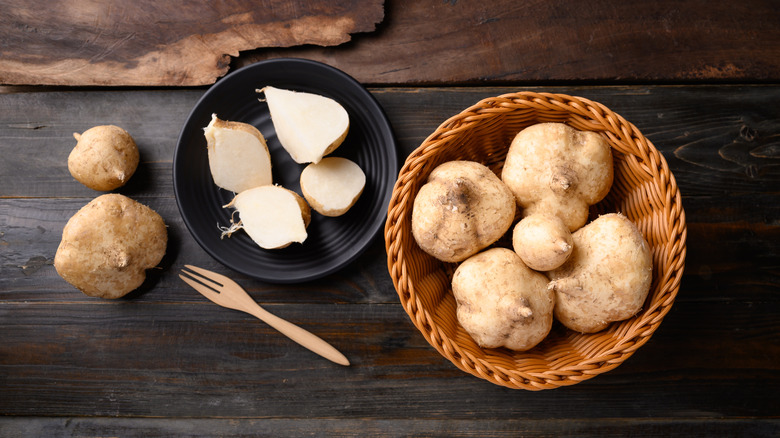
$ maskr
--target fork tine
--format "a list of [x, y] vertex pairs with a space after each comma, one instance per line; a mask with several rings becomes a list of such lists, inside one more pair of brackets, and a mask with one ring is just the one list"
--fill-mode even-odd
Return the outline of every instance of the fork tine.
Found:
[[189, 277], [180, 274], [179, 276], [183, 281], [208, 298], [211, 299], [210, 295], [218, 295], [218, 292], [205, 285], [198, 282]]
[[193, 279], [201, 283], [217, 292], [224, 286], [224, 283], [220, 283], [209, 277], [205, 276], [199, 272], [195, 271], [187, 270], [193, 268], [192, 266], [186, 266], [187, 269], [183, 269], [180, 271], [189, 277], [187, 278]]
[[234, 281], [227, 277], [218, 273], [201, 268], [191, 265], [184, 265], [185, 268], [193, 271], [201, 276], [206, 278], [216, 283], [218, 283], [222, 286], [237, 285]]

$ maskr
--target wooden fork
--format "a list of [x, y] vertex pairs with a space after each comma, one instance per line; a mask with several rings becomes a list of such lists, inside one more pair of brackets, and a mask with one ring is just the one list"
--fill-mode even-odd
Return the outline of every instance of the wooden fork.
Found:
[[185, 265], [185, 269], [181, 270], [184, 275], [178, 275], [182, 280], [213, 302], [224, 307], [249, 313], [304, 347], [319, 355], [340, 365], [349, 366], [349, 361], [345, 356], [329, 344], [317, 336], [301, 328], [268, 312], [256, 303], [241, 286], [227, 277], [207, 270], [190, 265]]

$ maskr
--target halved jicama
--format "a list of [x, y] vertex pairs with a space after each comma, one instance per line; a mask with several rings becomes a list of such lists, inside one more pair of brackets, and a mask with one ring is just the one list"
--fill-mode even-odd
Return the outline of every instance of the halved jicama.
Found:
[[297, 163], [317, 163], [325, 156], [331, 153], [342, 144], [349, 130], [349, 117], [344, 107], [334, 100], [324, 96], [310, 93], [293, 91], [266, 86], [257, 92], [263, 92], [270, 111], [271, 119], [280, 143], [284, 148]]
[[305, 200], [296, 193], [282, 187], [273, 185], [265, 185], [240, 192], [226, 207], [234, 207], [238, 213], [240, 220], [223, 229], [222, 237], [227, 236], [240, 229], [244, 230], [254, 242], [264, 249], [279, 249], [287, 246], [294, 242], [301, 243], [307, 238], [307, 228], [311, 219], [311, 211]]
[[241, 122], [220, 120], [215, 113], [211, 121], [204, 131], [207, 142], [209, 165], [215, 184], [224, 189], [237, 193], [259, 186], [272, 184], [272, 168], [270, 155], [265, 139], [258, 129], [251, 125]]
[[362, 193], [365, 186], [366, 178], [361, 168], [354, 162], [345, 158], [337, 157], [325, 157], [318, 163], [309, 164], [302, 172], [300, 178], [301, 191], [311, 207], [322, 215], [333, 217], [343, 215], [354, 205]]

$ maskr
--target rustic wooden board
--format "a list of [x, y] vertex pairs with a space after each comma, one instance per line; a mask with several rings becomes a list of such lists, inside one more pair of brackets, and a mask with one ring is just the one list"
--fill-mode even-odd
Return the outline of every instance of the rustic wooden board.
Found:
[[[171, 162], [179, 128], [203, 90], [25, 91], [0, 95], [0, 204], [0, 411], [0, 436], [119, 436], [301, 435], [314, 430], [341, 436], [507, 436], [542, 434], [557, 436], [699, 436], [732, 435], [775, 436], [780, 432], [776, 400], [780, 384], [779, 260], [780, 222], [778, 148], [780, 133], [780, 86], [637, 86], [633, 87], [556, 87], [532, 89], [577, 95], [599, 101], [633, 122], [663, 153], [680, 186], [689, 227], [686, 271], [677, 301], [652, 339], [616, 370], [574, 386], [536, 393], [501, 388], [461, 372], [426, 343], [399, 305], [388, 274], [381, 235], [358, 262], [320, 281], [284, 286], [265, 284], [234, 274], [208, 257], [189, 235], [178, 213], [173, 196]], [[157, 209], [168, 224], [171, 238], [167, 257], [139, 291], [113, 302], [86, 297], [59, 278], [51, 265], [63, 225], [76, 210], [98, 194], [70, 178], [64, 161], [73, 145], [72, 132], [107, 122], [122, 124], [137, 138], [143, 161], [129, 186], [118, 190]], [[234, 276], [264, 307], [334, 342], [355, 364], [349, 369], [330, 364], [282, 337], [249, 316], [213, 306], [178, 280], [175, 273], [187, 262]], [[408, 154], [443, 121], [480, 99], [516, 90], [513, 86], [467, 88], [370, 88], [392, 123], [402, 157]]]
[[775, 2], [761, 0], [729, 1], [692, 0], [686, 1], [665, 0], [640, 2], [606, 0], [576, 1], [565, 0], [537, 1], [498, 0], [489, 2], [428, 0], [411, 2], [387, 1], [386, 18], [377, 32], [358, 38], [335, 53], [307, 47], [250, 51], [235, 60], [236, 67], [264, 59], [281, 56], [302, 57], [326, 61], [369, 84], [403, 84], [502, 83], [522, 81], [534, 85], [553, 82], [590, 81], [621, 83], [656, 81], [666, 82], [717, 81], [777, 81], [780, 77], [780, 10]]
[[183, 2], [162, 2], [147, 0], [120, 2], [13, 0], [0, 4], [0, 84], [109, 85], [193, 85], [210, 84], [227, 72], [231, 56], [238, 56], [239, 52], [260, 47], [287, 47], [297, 45], [335, 46], [349, 41], [354, 33], [373, 31], [384, 15], [382, 0], [350, 0], [293, 2], [274, 0], [247, 2], [217, 2], [201, 0]]
[[98, 418], [18, 418], [0, 419], [0, 431], [8, 438], [39, 436], [82, 436], [119, 436], [129, 438], [169, 437], [176, 436], [199, 437], [229, 436], [233, 437], [276, 438], [283, 436], [310, 436], [314, 430], [317, 436], [334, 436], [348, 438], [365, 438], [395, 436], [415, 436], [455, 438], [515, 437], [519, 436], [566, 437], [603, 437], [638, 436], [646, 438], [677, 436], [692, 437], [774, 437], [779, 429], [777, 420], [734, 419], [705, 424], [701, 419], [656, 418], [591, 420], [565, 420], [517, 418], [467, 419], [345, 419], [220, 419]]
[[[756, 0], [737, 2], [685, 1], [623, 2], [596, 0], [583, 4], [566, 0], [543, 2], [519, 2], [512, 0], [481, 2], [428, 0], [412, 2], [387, 1], [383, 9], [381, 1], [293, 2], [266, 0], [259, 2], [189, 2], [183, 7], [146, 0], [120, 3], [13, 1], [0, 4], [0, 39], [4, 44], [0, 53], [0, 84], [133, 85], [191, 85], [212, 83], [226, 72], [257, 61], [280, 56], [301, 57], [323, 61], [342, 69], [367, 84], [427, 84], [527, 82], [594, 81], [628, 82], [673, 81], [767, 82], [780, 80], [780, 9], [771, 2]], [[318, 47], [341, 44], [337, 52]]]

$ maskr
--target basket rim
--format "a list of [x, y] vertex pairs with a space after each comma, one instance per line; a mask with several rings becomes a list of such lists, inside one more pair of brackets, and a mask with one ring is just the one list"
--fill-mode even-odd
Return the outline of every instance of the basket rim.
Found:
[[[594, 377], [617, 367], [649, 340], [671, 308], [676, 298], [684, 269], [686, 252], [687, 227], [679, 189], [665, 159], [650, 141], [631, 123], [602, 104], [586, 98], [557, 93], [519, 91], [484, 98], [441, 123], [404, 161], [394, 185], [385, 227], [385, 243], [389, 273], [404, 310], [429, 344], [461, 370], [496, 384], [515, 389], [540, 390], [572, 385]], [[666, 188], [664, 210], [672, 225], [668, 227], [671, 245], [669, 263], [664, 266], [662, 278], [653, 279], [663, 300], [643, 309], [633, 318], [610, 326], [616, 344], [599, 355], [574, 365], [570, 364], [541, 372], [516, 370], [494, 365], [453, 341], [437, 328], [435, 322], [415, 293], [408, 274], [404, 251], [398, 238], [403, 225], [410, 220], [404, 208], [414, 196], [408, 182], [414, 176], [418, 176], [429, 155], [445, 140], [483, 121], [517, 109], [567, 113], [576, 124], [601, 133], [607, 137], [614, 150], [634, 157], [653, 178], [661, 181], [661, 186]], [[626, 145], [624, 150], [616, 149], [616, 145]]]

